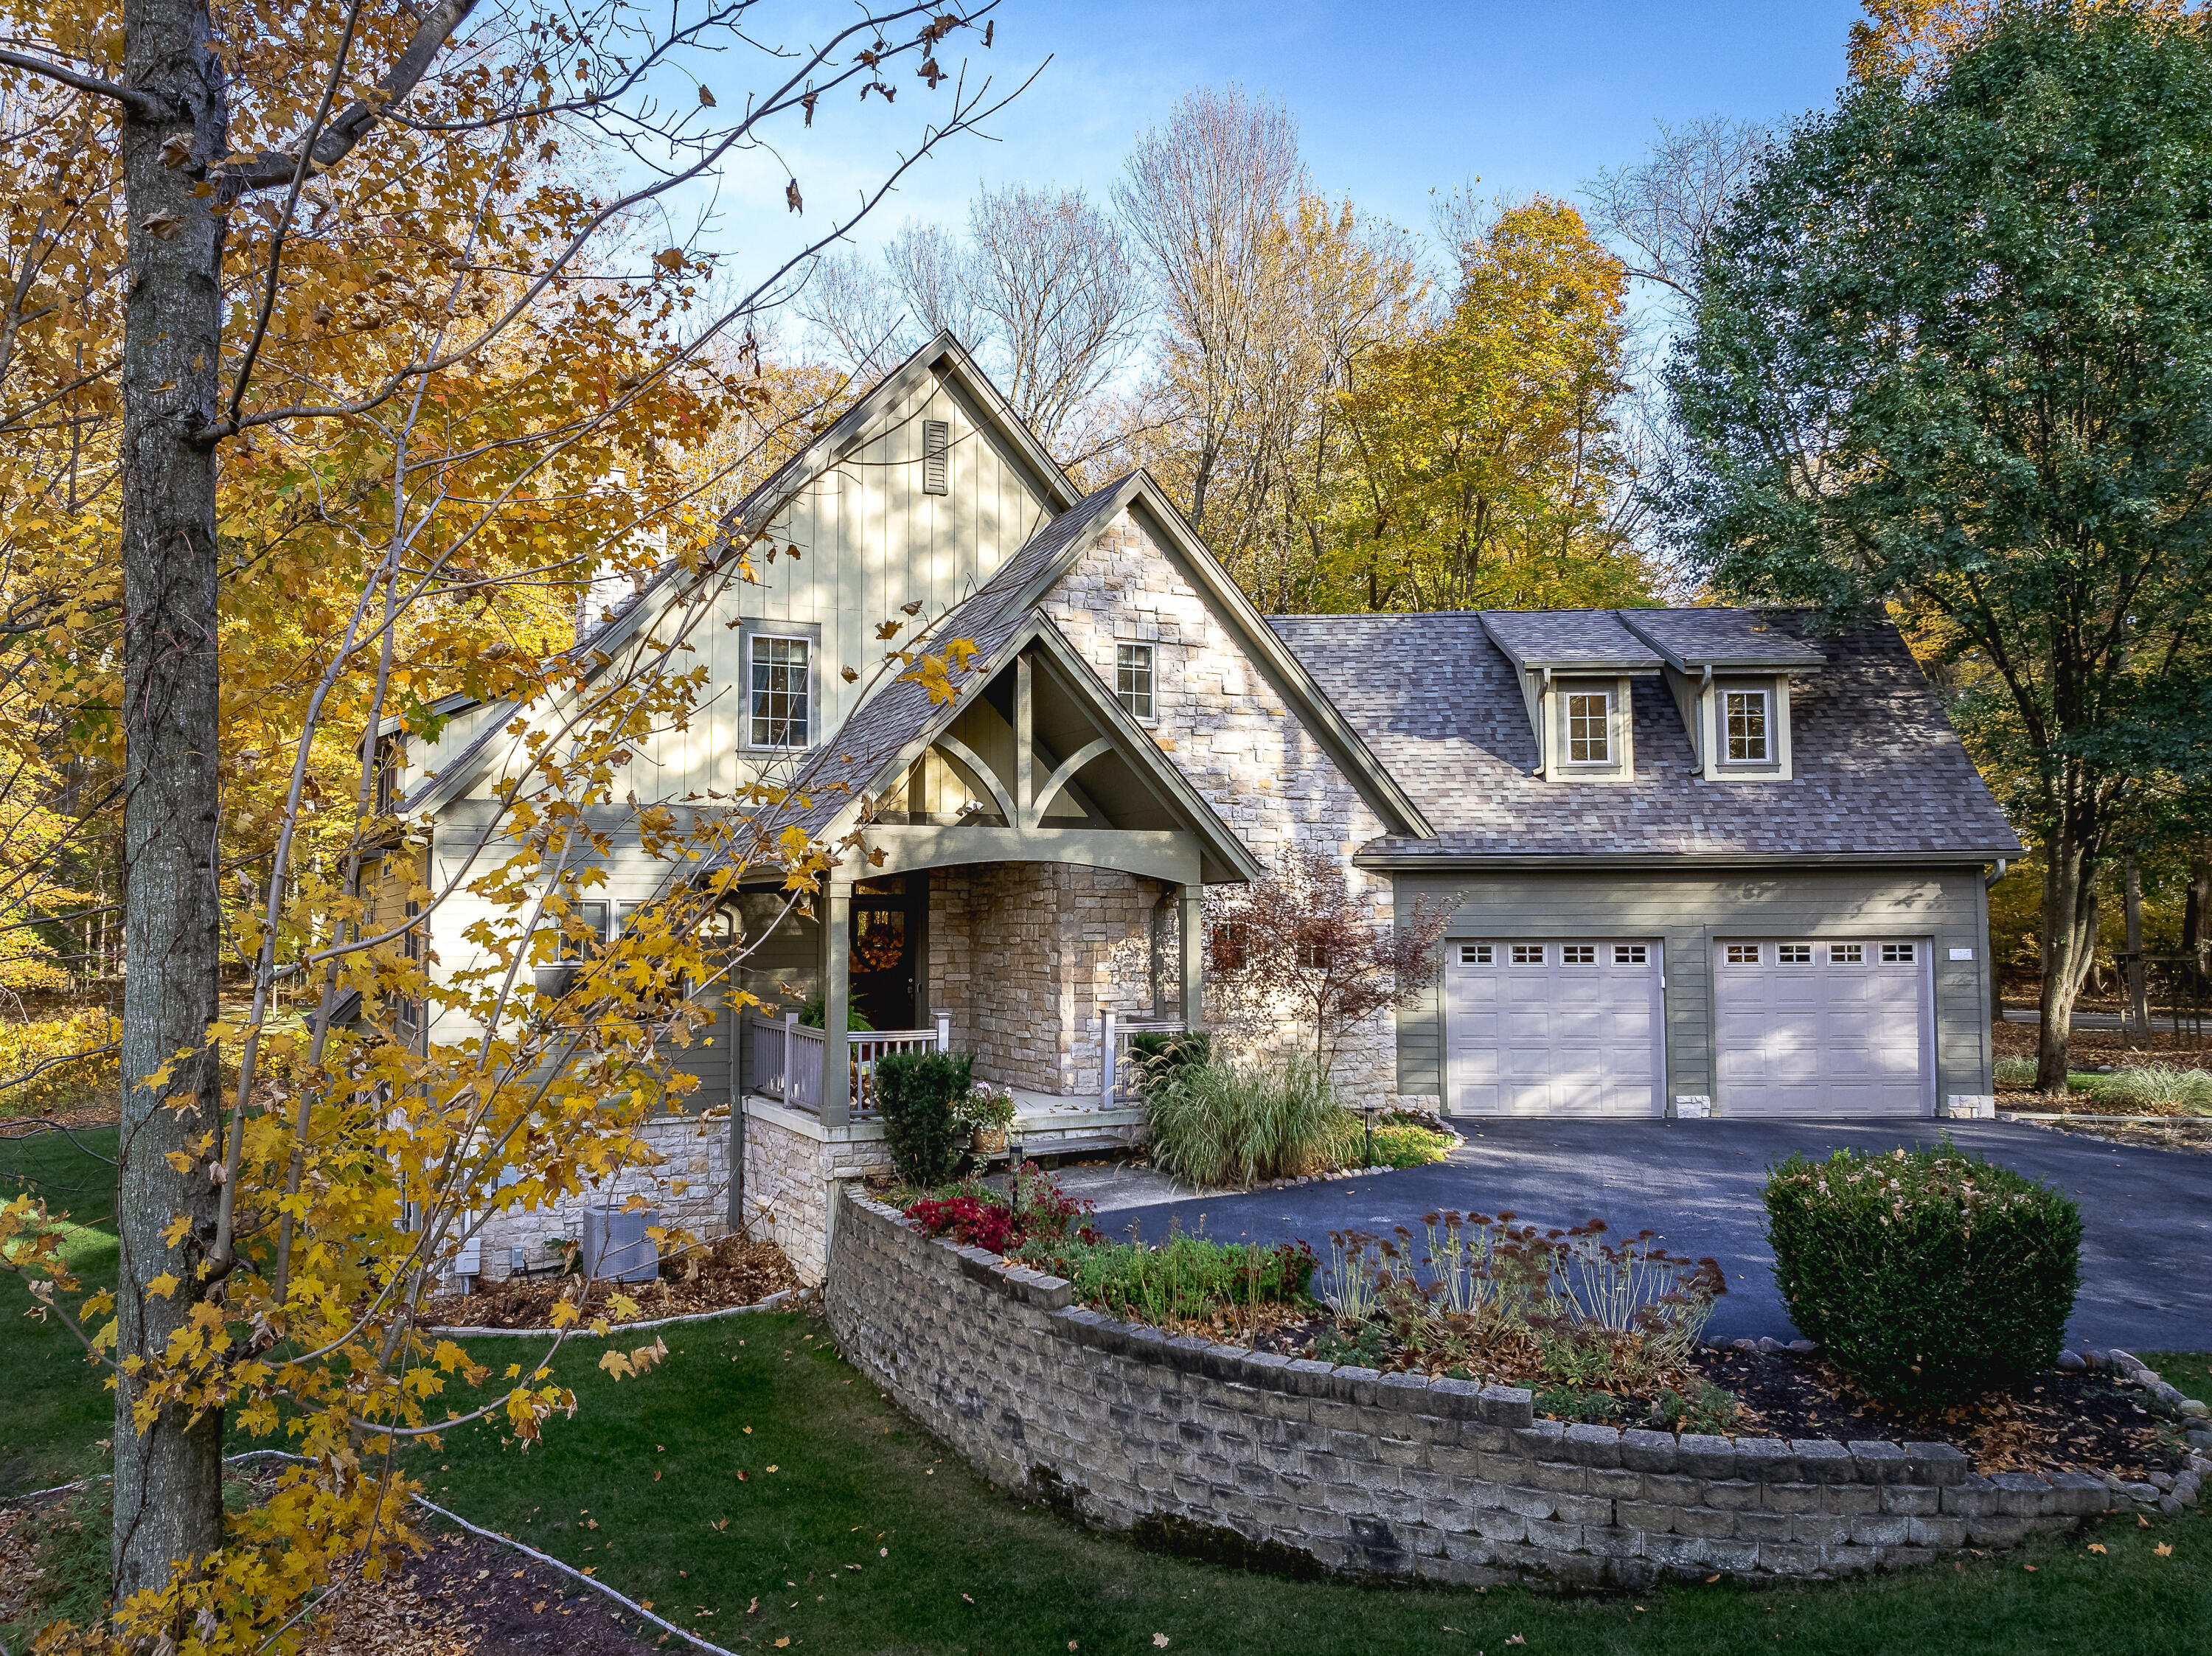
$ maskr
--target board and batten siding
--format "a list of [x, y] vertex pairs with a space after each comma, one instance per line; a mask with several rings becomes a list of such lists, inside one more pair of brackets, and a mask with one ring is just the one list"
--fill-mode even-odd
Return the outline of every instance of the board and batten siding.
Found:
[[[1597, 870], [1397, 873], [1397, 914], [1442, 908], [1449, 913], [1445, 947], [1462, 939], [1656, 940], [1663, 945], [1666, 1094], [1714, 1096], [1717, 1113], [1728, 1113], [1716, 1082], [1713, 946], [1715, 940], [1839, 941], [1919, 938], [1931, 939], [1936, 1104], [1952, 1095], [1991, 1092], [1990, 986], [1985, 893], [1978, 869], [1953, 867], [1911, 869], [1803, 869], [1784, 870]], [[1398, 1013], [1398, 1090], [1407, 1097], [1444, 1097], [1441, 980]], [[1972, 949], [1971, 960], [1952, 960], [1955, 949]]]

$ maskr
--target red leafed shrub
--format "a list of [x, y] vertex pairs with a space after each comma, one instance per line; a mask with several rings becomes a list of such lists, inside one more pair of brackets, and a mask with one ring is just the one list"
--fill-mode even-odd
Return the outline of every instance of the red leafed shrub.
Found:
[[969, 1195], [940, 1199], [925, 1198], [908, 1207], [906, 1216], [928, 1236], [949, 1235], [958, 1243], [1002, 1253], [1013, 1245], [1016, 1217], [1010, 1209]]
[[1096, 1204], [1067, 1197], [1049, 1176], [1030, 1162], [1020, 1171], [1020, 1206], [1011, 1206], [1006, 1196], [979, 1183], [969, 1185], [951, 1197], [917, 1199], [904, 1210], [908, 1219], [927, 1236], [951, 1236], [957, 1242], [1003, 1254], [1012, 1252], [1033, 1238], [1097, 1240], [1085, 1221]]

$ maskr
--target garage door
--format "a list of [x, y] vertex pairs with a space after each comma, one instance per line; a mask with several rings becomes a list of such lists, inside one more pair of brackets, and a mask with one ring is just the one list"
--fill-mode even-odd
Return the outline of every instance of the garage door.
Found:
[[1929, 1071], [1929, 943], [1917, 939], [1856, 942], [1723, 941], [1714, 945], [1718, 1110], [1731, 1116], [1927, 1115], [1932, 1113], [1932, 1087]]
[[1652, 1116], [1662, 1113], [1661, 949], [1654, 941], [1604, 940], [1448, 942], [1445, 977], [1449, 1111], [1463, 1115]]

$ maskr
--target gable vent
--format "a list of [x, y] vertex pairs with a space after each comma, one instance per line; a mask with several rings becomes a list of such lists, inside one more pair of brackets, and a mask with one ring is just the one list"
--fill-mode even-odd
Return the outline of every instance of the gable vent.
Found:
[[923, 492], [927, 494], [943, 495], [948, 493], [949, 422], [930, 420], [923, 422]]

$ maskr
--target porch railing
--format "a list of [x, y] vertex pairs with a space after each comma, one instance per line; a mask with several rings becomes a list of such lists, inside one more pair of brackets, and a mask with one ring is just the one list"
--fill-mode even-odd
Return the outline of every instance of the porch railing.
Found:
[[1133, 1018], [1109, 1009], [1103, 1011], [1101, 1107], [1112, 1108], [1141, 1102], [1142, 1064], [1131, 1057], [1132, 1038], [1141, 1034], [1184, 1033], [1188, 1026], [1183, 1019]]
[[[748, 1090], [817, 1114], [822, 1111], [826, 1040], [823, 1030], [799, 1024], [795, 1011], [778, 1021], [757, 1016], [750, 1018], [746, 1074]], [[878, 1113], [874, 1076], [876, 1060], [896, 1052], [948, 1050], [950, 1042], [950, 1015], [938, 1014], [933, 1028], [848, 1033], [846, 1039], [848, 1119], [874, 1119]]]

